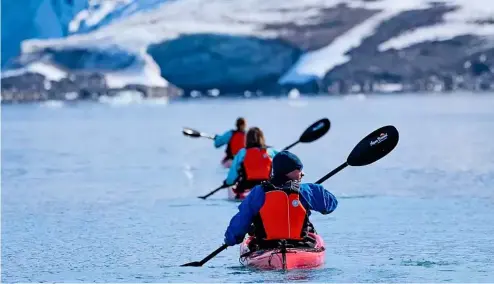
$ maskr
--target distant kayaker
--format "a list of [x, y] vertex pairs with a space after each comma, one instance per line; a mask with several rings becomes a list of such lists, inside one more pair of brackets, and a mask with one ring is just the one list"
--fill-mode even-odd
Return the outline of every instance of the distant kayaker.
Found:
[[247, 233], [255, 237], [255, 242], [251, 242], [249, 247], [254, 246], [258, 248], [267, 248], [278, 247], [280, 240], [286, 240], [289, 245], [312, 247], [316, 241], [308, 233], [315, 233], [309, 218], [312, 209], [325, 215], [333, 212], [337, 207], [338, 202], [335, 196], [321, 185], [310, 183], [300, 184], [303, 174], [303, 164], [297, 156], [287, 151], [283, 151], [274, 156], [273, 163], [273, 169], [271, 179], [255, 187], [239, 206], [239, 211], [231, 220], [225, 234], [225, 243], [230, 246], [240, 244]]
[[268, 148], [266, 145], [264, 135], [261, 129], [257, 127], [251, 127], [246, 135], [246, 147], [240, 150], [234, 158], [227, 177], [223, 184], [228, 185], [233, 185], [237, 183], [234, 191], [238, 194], [250, 189], [264, 181], [269, 180], [272, 166], [272, 158], [279, 152], [272, 148]]
[[240, 150], [246, 146], [245, 140], [246, 120], [242, 117], [238, 117], [236, 121], [236, 129], [227, 131], [221, 135], [216, 135], [214, 138], [214, 147], [218, 148], [224, 145], [228, 145], [225, 152], [226, 154], [222, 162], [223, 165], [228, 168], [230, 166], [233, 159], [238, 152]]

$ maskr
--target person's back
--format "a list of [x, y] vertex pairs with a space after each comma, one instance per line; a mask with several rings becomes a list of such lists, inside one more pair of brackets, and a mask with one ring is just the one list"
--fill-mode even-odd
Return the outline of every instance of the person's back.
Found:
[[273, 174], [270, 180], [254, 187], [248, 196], [239, 206], [239, 211], [232, 219], [225, 233], [225, 243], [229, 245], [241, 243], [246, 233], [250, 232], [255, 238], [254, 244], [262, 248], [277, 246], [280, 240], [286, 240], [290, 243], [297, 246], [311, 246], [312, 240], [308, 236], [309, 232], [315, 232], [309, 220], [310, 210], [314, 210], [324, 214], [329, 214], [335, 210], [338, 203], [336, 197], [320, 185], [311, 183], [299, 184], [303, 175], [302, 170], [303, 165], [297, 157], [286, 150], [277, 154], [273, 160]]
[[232, 185], [237, 182], [235, 192], [240, 193], [249, 190], [256, 185], [260, 184], [261, 182], [269, 179], [272, 166], [272, 158], [277, 152], [276, 150], [266, 147], [264, 135], [261, 129], [257, 127], [251, 127], [247, 133], [246, 138], [246, 147], [238, 152], [233, 161], [229, 172], [225, 182], [226, 185]]
[[236, 122], [236, 129], [227, 131], [221, 135], [216, 135], [214, 138], [214, 145], [216, 149], [224, 145], [227, 145], [225, 152], [225, 156], [222, 163], [226, 164], [226, 163], [230, 164], [233, 159], [238, 152], [246, 146], [245, 139], [245, 135], [246, 123], [245, 118], [239, 117]]

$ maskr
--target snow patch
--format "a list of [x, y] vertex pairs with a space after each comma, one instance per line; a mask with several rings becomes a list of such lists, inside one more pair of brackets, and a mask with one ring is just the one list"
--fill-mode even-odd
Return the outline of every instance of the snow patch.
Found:
[[402, 49], [413, 45], [419, 43], [427, 41], [435, 41], [448, 40], [461, 35], [467, 35], [488, 36], [494, 34], [494, 25], [486, 25], [480, 26], [475, 24], [455, 23], [447, 23], [444, 24], [413, 30], [391, 39], [379, 45], [379, 51], [385, 51], [392, 48], [397, 49]]
[[105, 73], [105, 77], [106, 81], [108, 87], [113, 88], [121, 88], [127, 85], [134, 84], [158, 87], [166, 87], [169, 83], [161, 76], [161, 72], [159, 67], [149, 54], [144, 53], [140, 55], [144, 60], [144, 65], [135, 65], [120, 71], [114, 72]]
[[490, 0], [453, 0], [446, 3], [460, 6], [458, 10], [446, 14], [444, 18], [444, 23], [432, 26], [419, 28], [390, 39], [382, 44], [378, 47], [381, 52], [392, 48], [399, 49], [405, 48], [418, 43], [426, 41], [441, 40], [446, 40], [451, 39], [457, 36], [465, 35], [492, 36], [494, 33], [494, 24], [477, 24], [473, 21], [494, 17], [494, 6]]
[[90, 0], [88, 9], [83, 10], [78, 13], [72, 20], [69, 24], [69, 30], [72, 34], [78, 32], [82, 24], [88, 27], [96, 26], [106, 17], [112, 13], [118, 8], [132, 3], [132, 0], [97, 0], [99, 1]]
[[372, 35], [375, 29], [381, 22], [390, 18], [396, 15], [397, 11], [386, 11], [377, 14], [360, 24], [356, 26], [346, 33], [335, 39], [332, 44], [318, 50], [304, 54], [299, 60], [285, 75], [280, 78], [279, 83], [284, 84], [290, 83], [303, 84], [315, 78], [321, 78], [330, 70], [336, 66], [347, 62], [349, 58], [345, 53], [354, 47], [359, 46], [362, 40], [366, 37]]
[[[344, 54], [354, 47], [359, 45], [363, 39], [373, 34], [376, 28], [384, 21], [406, 10], [430, 7], [429, 1], [423, 0], [405, 1], [384, 0], [367, 3], [352, 2], [350, 6], [372, 9], [383, 9], [384, 11], [372, 17], [339, 37], [329, 45], [318, 50], [303, 55], [299, 60], [278, 82], [282, 84], [293, 83], [300, 85], [316, 78], [321, 78], [328, 72], [336, 66], [347, 62], [350, 58]], [[494, 13], [494, 7], [491, 0], [449, 0], [441, 3], [452, 5], [457, 5], [462, 7], [455, 12], [446, 14], [444, 24], [421, 28], [389, 40], [378, 47], [380, 51], [392, 48], [403, 48], [422, 41], [437, 39], [449, 39], [462, 34], [487, 35], [494, 35], [494, 25], [481, 25], [470, 23], [476, 17], [492, 17]]]
[[48, 79], [54, 81], [58, 81], [62, 79], [67, 77], [67, 73], [61, 69], [49, 64], [41, 62], [34, 62], [22, 68], [4, 71], [1, 77], [4, 78], [21, 75], [29, 72], [33, 73], [37, 73], [43, 75]]

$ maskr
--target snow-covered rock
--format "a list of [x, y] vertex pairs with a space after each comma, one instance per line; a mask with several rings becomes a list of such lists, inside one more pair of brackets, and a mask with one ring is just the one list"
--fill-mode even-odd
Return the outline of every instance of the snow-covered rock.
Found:
[[[12, 28], [2, 35], [2, 46], [27, 38], [22, 44], [22, 55], [7, 65], [2, 78], [18, 74], [42, 73], [49, 68], [60, 76], [78, 73], [99, 73], [109, 88], [117, 88], [131, 84], [164, 87], [171, 83], [189, 92], [195, 90], [204, 93], [211, 89], [218, 89], [221, 94], [248, 90], [268, 92], [282, 85], [288, 90], [296, 86], [303, 86], [298, 90], [324, 91], [336, 82], [343, 85], [361, 84], [363, 90], [372, 88], [374, 80], [380, 83], [376, 85], [410, 83], [434, 76], [456, 82], [456, 76], [463, 71], [478, 76], [490, 72], [492, 64], [491, 54], [494, 47], [494, 6], [490, 0], [448, 0], [432, 2], [428, 0], [241, 0], [93, 0], [86, 2], [79, 0], [66, 1], [64, 5], [44, 0], [27, 13], [38, 21], [20, 37]], [[8, 15], [22, 12], [18, 5], [2, 7]], [[469, 68], [463, 67], [467, 61], [472, 63]], [[6, 19], [14, 23], [14, 15]], [[485, 60], [478, 62], [483, 55]]]

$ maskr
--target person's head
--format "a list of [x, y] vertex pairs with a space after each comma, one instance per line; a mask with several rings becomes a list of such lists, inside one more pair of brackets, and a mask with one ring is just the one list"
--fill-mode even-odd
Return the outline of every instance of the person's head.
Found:
[[264, 135], [261, 129], [257, 127], [253, 127], [248, 130], [248, 131], [246, 135], [246, 148], [259, 147], [266, 147]]
[[238, 117], [240, 118], [237, 118], [236, 122], [236, 126], [237, 130], [241, 131], [245, 131], [246, 127], [246, 122], [244, 118], [242, 117]]
[[280, 185], [290, 180], [295, 181], [300, 181], [303, 176], [303, 165], [300, 159], [294, 154], [290, 152], [285, 150], [285, 151], [280, 152], [274, 156], [272, 166], [272, 171], [271, 182], [276, 185]]

